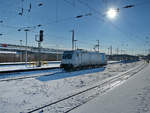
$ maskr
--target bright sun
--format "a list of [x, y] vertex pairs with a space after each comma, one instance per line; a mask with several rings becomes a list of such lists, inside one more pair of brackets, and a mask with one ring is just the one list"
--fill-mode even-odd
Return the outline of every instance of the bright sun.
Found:
[[117, 11], [115, 9], [111, 8], [107, 11], [106, 15], [107, 13], [107, 17], [112, 19], [116, 17], [117, 13]]

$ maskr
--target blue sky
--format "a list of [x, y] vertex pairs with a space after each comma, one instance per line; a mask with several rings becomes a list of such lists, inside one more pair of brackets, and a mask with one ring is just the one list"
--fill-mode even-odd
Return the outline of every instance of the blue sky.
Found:
[[[111, 44], [115, 50], [117, 48], [130, 51], [130, 52], [134, 50], [135, 52], [140, 53], [145, 49], [149, 49], [149, 44], [145, 42], [150, 40], [145, 38], [150, 36], [150, 17], [149, 13], [150, 9], [150, 0], [24, 0], [24, 2], [20, 2], [23, 0], [2, 0], [0, 6], [0, 20], [3, 20], [3, 23], [0, 24], [0, 33], [5, 34], [1, 38], [1, 42], [3, 43], [20, 44], [19, 40], [23, 40], [23, 44], [25, 44], [25, 33], [23, 30], [19, 32], [16, 30], [22, 27], [29, 26], [34, 26], [42, 23], [42, 27], [36, 29], [28, 33], [28, 45], [33, 46], [37, 45], [35, 41], [35, 35], [38, 34], [39, 30], [42, 29], [44, 30], [44, 38], [43, 47], [56, 48], [64, 48], [71, 49], [71, 30], [74, 29], [75, 31], [75, 39], [78, 39], [77, 46], [80, 48], [88, 49], [89, 50], [93, 48], [94, 44], [96, 44], [96, 40], [100, 41], [101, 48], [103, 51], [107, 51], [107, 49]], [[104, 16], [103, 17], [108, 8], [120, 8], [120, 11], [115, 19], [112, 20]], [[79, 19], [73, 18], [76, 16], [82, 14], [86, 14], [88, 13], [92, 13], [92, 16], [86, 16]], [[121, 7], [125, 6], [129, 4], [133, 4], [136, 7], [125, 9]], [[17, 14], [21, 11], [22, 5], [24, 9], [24, 14], [21, 16]], [[28, 13], [27, 9], [29, 9], [30, 2], [32, 5], [31, 11], [32, 12]], [[43, 6], [39, 7], [38, 4], [43, 2]]]

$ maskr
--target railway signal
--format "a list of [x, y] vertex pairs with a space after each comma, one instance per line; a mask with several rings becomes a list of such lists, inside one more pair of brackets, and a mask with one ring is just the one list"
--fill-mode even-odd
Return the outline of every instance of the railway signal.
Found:
[[28, 57], [28, 52], [27, 50], [28, 46], [27, 48], [28, 38], [28, 32], [30, 32], [32, 30], [36, 29], [37, 27], [41, 27], [43, 25], [39, 24], [35, 26], [33, 26], [23, 27], [18, 29], [19, 32], [23, 30], [24, 32], [25, 30], [25, 38], [26, 42], [25, 40], [26, 50], [25, 59], [26, 65], [27, 67]]
[[43, 32], [45, 31], [41, 30], [40, 31], [40, 36], [39, 41], [42, 42], [43, 40]]
[[[43, 32], [45, 31], [41, 30], [40, 29], [39, 35], [35, 35], [35, 41], [39, 42], [38, 43], [38, 58], [37, 67], [41, 67], [41, 43], [43, 40]], [[37, 36], [39, 36], [39, 39], [37, 39]]]

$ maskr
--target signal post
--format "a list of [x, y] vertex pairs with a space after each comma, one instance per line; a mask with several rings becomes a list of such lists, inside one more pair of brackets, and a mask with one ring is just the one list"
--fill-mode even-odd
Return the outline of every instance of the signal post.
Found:
[[[37, 37], [35, 39], [38, 42], [38, 62], [37, 62], [37, 67], [41, 67], [41, 43], [43, 41], [43, 32], [44, 32], [43, 30], [40, 30], [40, 35], [39, 35], [39, 39], [37, 39]], [[37, 35], [36, 35], [37, 36]]]

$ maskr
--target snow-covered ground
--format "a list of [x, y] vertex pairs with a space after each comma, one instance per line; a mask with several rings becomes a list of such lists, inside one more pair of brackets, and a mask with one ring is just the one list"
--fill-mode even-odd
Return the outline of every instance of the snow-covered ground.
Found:
[[116, 88], [102, 95], [100, 95], [94, 99], [85, 104], [70, 112], [71, 113], [150, 113], [150, 65], [147, 66], [149, 67], [147, 67], [143, 70], [132, 77], [122, 85], [117, 86]]
[[[125, 63], [110, 64], [105, 67], [107, 68], [100, 68], [83, 70], [74, 72], [70, 72], [66, 73], [67, 72], [49, 74], [49, 76], [42, 76], [35, 78], [31, 78], [19, 80], [9, 81], [0, 82], [0, 113], [14, 113], [25, 112], [33, 109], [34, 108], [44, 105], [59, 99], [60, 98], [64, 97], [67, 95], [69, 95], [76, 90], [78, 90], [95, 84], [107, 78], [115, 76], [132, 68], [144, 62], [141, 61], [139, 62], [129, 63], [123, 64]], [[53, 107], [52, 110], [54, 113], [57, 112], [62, 112], [57, 108]]]

